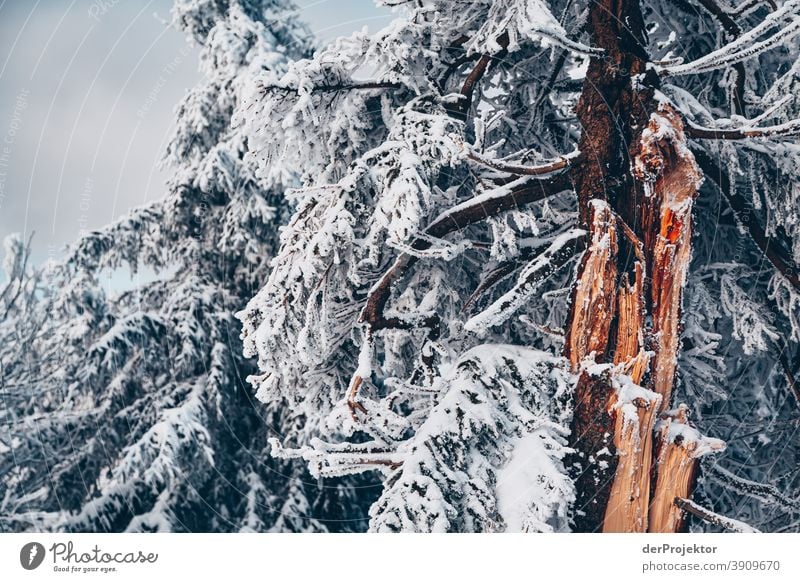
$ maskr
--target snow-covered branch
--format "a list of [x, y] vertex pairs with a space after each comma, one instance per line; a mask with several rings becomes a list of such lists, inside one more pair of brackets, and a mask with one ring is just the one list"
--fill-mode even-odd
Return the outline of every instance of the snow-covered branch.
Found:
[[787, 122], [771, 126], [759, 126], [747, 124], [738, 127], [710, 128], [697, 125], [686, 119], [685, 126], [687, 135], [693, 138], [704, 139], [731, 140], [741, 140], [751, 138], [777, 138], [792, 137], [800, 135], [800, 119], [796, 119]]
[[699, 505], [692, 500], [676, 497], [674, 502], [677, 507], [698, 517], [709, 523], [716, 525], [728, 530], [741, 533], [760, 533], [760, 531], [741, 521], [720, 515]]
[[580, 153], [577, 151], [561, 157], [548, 163], [534, 166], [525, 165], [489, 158], [480, 153], [473, 150], [468, 150], [467, 158], [479, 164], [501, 172], [519, 175], [527, 175], [536, 176], [549, 174], [566, 169], [579, 157]]
[[318, 477], [338, 477], [373, 470], [379, 470], [392, 471], [402, 466], [402, 461], [393, 457], [392, 452], [379, 445], [371, 444], [353, 445], [349, 443], [338, 445], [327, 443], [319, 439], [313, 439], [310, 446], [305, 446], [295, 449], [288, 449], [283, 447], [278, 439], [270, 438], [268, 442], [271, 446], [273, 457], [284, 459], [303, 459], [308, 463], [312, 475]]
[[498, 325], [504, 322], [530, 298], [538, 289], [544, 280], [567, 264], [583, 246], [586, 232], [580, 229], [572, 229], [556, 238], [546, 250], [533, 260], [521, 271], [515, 286], [492, 304], [485, 310], [469, 319], [465, 325], [466, 329], [473, 332], [484, 330], [490, 326]]
[[735, 17], [740, 17], [745, 15], [763, 5], [768, 6], [773, 11], [777, 10], [777, 6], [774, 0], [746, 0], [739, 6], [728, 13]]
[[[789, 0], [779, 9], [769, 14], [761, 23], [724, 46], [700, 58], [685, 64], [661, 67], [660, 72], [667, 75], [680, 75], [704, 73], [735, 64], [755, 57], [766, 51], [782, 45], [800, 34], [800, 15], [797, 11], [800, 7], [800, 0]], [[757, 40], [770, 31], [779, 27], [777, 31], [761, 41]]]
[[[306, 90], [311, 93], [332, 93], [352, 91], [362, 91], [386, 89], [399, 89], [403, 88], [403, 84], [386, 81], [365, 81], [363, 82], [337, 83], [318, 85]], [[293, 85], [276, 83], [260, 85], [258, 92], [265, 98], [270, 92], [295, 93], [299, 93], [301, 89]]]
[[789, 513], [800, 513], [800, 498], [791, 498], [773, 485], [757, 482], [741, 477], [722, 467], [717, 463], [707, 465], [705, 470], [711, 478], [734, 491], [757, 499], [768, 505], [774, 505]]
[[[536, 202], [571, 188], [571, 184], [562, 174], [548, 179], [534, 180], [516, 188], [505, 188], [478, 195], [442, 213], [425, 231], [425, 237], [418, 238], [410, 244], [416, 250], [424, 250], [431, 247], [431, 237], [440, 238], [498, 214]], [[393, 283], [417, 261], [416, 257], [404, 253], [397, 258], [391, 268], [379, 279], [370, 292], [360, 317], [361, 321], [373, 324], [383, 319], [383, 311], [388, 300]]]

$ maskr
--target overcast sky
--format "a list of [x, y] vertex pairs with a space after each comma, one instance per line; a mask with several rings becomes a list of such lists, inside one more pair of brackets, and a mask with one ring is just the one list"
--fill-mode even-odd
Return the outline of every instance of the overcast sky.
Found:
[[[35, 233], [34, 257], [37, 262], [49, 256], [57, 256], [64, 245], [74, 240], [83, 229], [94, 229], [113, 221], [131, 208], [162, 196], [165, 177], [156, 166], [171, 128], [174, 106], [197, 79], [197, 51], [188, 49], [182, 35], [167, 25], [171, 0], [0, 0], [0, 239], [11, 232]], [[322, 41], [366, 27], [373, 31], [388, 23], [392, 15], [369, 0], [298, 0], [302, 15]]]

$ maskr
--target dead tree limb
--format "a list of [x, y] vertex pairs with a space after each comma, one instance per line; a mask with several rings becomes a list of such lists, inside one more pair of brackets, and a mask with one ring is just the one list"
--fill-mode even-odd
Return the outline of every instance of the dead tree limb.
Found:
[[676, 497], [674, 501], [675, 506], [680, 509], [696, 516], [711, 524], [719, 526], [730, 531], [742, 533], [759, 533], [761, 531], [741, 521], [726, 517], [707, 509], [688, 499]]

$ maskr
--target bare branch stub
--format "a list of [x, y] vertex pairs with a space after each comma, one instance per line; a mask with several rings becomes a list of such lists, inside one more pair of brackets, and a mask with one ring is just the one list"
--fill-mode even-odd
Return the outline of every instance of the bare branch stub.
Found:
[[800, 120], [795, 120], [782, 124], [773, 126], [761, 127], [719, 128], [710, 128], [698, 126], [691, 123], [686, 123], [686, 134], [690, 137], [697, 139], [725, 140], [732, 141], [754, 138], [776, 138], [791, 137], [800, 135]]

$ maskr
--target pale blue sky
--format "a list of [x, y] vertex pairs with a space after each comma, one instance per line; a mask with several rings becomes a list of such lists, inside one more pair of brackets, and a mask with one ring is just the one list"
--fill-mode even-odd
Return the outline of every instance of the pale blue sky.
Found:
[[[198, 77], [196, 51], [187, 49], [182, 35], [167, 25], [171, 0], [0, 0], [0, 238], [12, 232], [35, 232], [35, 260], [54, 255], [84, 229], [94, 229], [112, 221], [130, 209], [162, 195], [165, 176], [155, 167], [172, 124], [173, 108]], [[368, 0], [297, 0], [301, 13], [322, 42], [367, 26], [372, 31], [390, 22], [391, 14]]]

